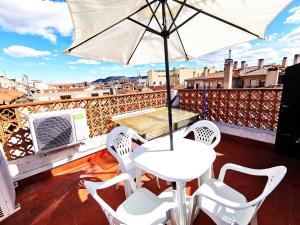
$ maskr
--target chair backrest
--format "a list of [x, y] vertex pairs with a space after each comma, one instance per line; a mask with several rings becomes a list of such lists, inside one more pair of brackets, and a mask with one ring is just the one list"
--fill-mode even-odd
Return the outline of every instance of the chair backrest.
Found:
[[124, 173], [126, 170], [126, 166], [128, 162], [131, 162], [132, 150], [133, 152], [132, 143], [132, 139], [136, 139], [142, 142], [143, 143], [147, 141], [141, 137], [133, 130], [125, 126], [121, 126], [114, 128], [108, 135], [106, 145], [106, 146], [109, 151], [118, 161], [121, 167], [121, 169]]
[[196, 141], [209, 145], [213, 148], [217, 145], [220, 141], [221, 136], [219, 128], [212, 122], [207, 120], [200, 120], [188, 127], [186, 131], [185, 130], [185, 135], [186, 135], [191, 132], [193, 132]]
[[284, 166], [278, 166], [261, 170], [260, 169], [258, 176], [267, 176], [268, 178], [267, 182], [263, 191], [257, 198], [245, 204], [255, 207], [255, 213], [259, 209], [266, 197], [274, 190], [284, 177], [287, 171], [287, 168]]

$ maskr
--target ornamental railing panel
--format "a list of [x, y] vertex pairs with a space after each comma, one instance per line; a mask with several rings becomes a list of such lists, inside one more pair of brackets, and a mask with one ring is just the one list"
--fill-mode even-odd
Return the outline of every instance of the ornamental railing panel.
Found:
[[277, 130], [278, 117], [279, 113], [282, 89], [210, 89], [205, 91], [201, 90], [179, 90], [180, 108], [199, 113], [200, 116], [209, 120], [233, 124], [255, 128], [258, 128], [275, 131]]
[[166, 91], [160, 91], [158, 92], [140, 93], [123, 95], [105, 96], [90, 98], [63, 100], [59, 100], [43, 102], [24, 103], [12, 105], [0, 106], [0, 140], [3, 145], [6, 156], [8, 160], [12, 160], [24, 157], [28, 155], [34, 154], [34, 152], [27, 120], [28, 115], [32, 113], [46, 112], [50, 111], [71, 109], [78, 108], [82, 108], [86, 109], [88, 125], [90, 129], [90, 135], [91, 137], [103, 134], [109, 132], [116, 124], [111, 120], [112, 116], [129, 112], [138, 111], [150, 108], [156, 108], [166, 106]]

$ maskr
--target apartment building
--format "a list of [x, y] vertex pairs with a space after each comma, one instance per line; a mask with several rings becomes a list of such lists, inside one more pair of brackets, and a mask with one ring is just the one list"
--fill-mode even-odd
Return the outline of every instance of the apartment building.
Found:
[[16, 79], [12, 79], [2, 76], [0, 76], [0, 87], [10, 90], [15, 90], [19, 92], [26, 93], [27, 93], [28, 88], [27, 84], [24, 84], [20, 82], [16, 81]]
[[184, 85], [186, 79], [194, 78], [204, 76], [206, 76], [211, 73], [215, 72], [215, 68], [211, 68], [205, 67], [203, 68], [174, 68], [173, 71], [172, 75], [173, 81], [172, 85]]
[[[155, 86], [159, 86], [166, 85], [166, 75], [164, 70], [149, 70], [151, 71], [147, 71], [147, 85], [148, 87]], [[172, 71], [169, 72], [172, 74]]]
[[[227, 89], [234, 88], [253, 88], [274, 87], [282, 85], [284, 79], [285, 69], [287, 66], [287, 57], [283, 57], [281, 64], [264, 65], [264, 59], [258, 59], [258, 62], [256, 66], [247, 66], [246, 61], [242, 61], [239, 69], [238, 66], [238, 62], [231, 59], [226, 59], [224, 66], [224, 71], [221, 71], [210, 73], [206, 76], [197, 77], [188, 79], [185, 80], [185, 87], [189, 89], [202, 89], [205, 83], [205, 88], [223, 88]], [[294, 64], [300, 63], [300, 55], [296, 54], [294, 57]]]
[[[210, 68], [204, 67], [206, 68], [174, 68], [174, 69], [170, 71], [170, 82], [171, 86], [182, 85], [184, 85], [186, 79], [194, 78], [202, 76], [206, 76], [210, 73], [215, 72], [215, 68]], [[151, 70], [147, 72], [147, 83], [148, 87], [162, 86], [166, 85], [166, 75], [164, 70]]]

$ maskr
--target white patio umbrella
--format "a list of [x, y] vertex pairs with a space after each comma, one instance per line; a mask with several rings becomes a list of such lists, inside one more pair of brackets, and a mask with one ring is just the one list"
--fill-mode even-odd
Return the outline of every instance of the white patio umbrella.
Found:
[[74, 41], [65, 53], [85, 58], [97, 60], [105, 60], [132, 65], [165, 62], [170, 139], [170, 148], [173, 150], [172, 122], [170, 88], [169, 61], [177, 61], [188, 60], [217, 50], [226, 47], [258, 38], [264, 39], [267, 26], [276, 16], [292, 0], [67, 0], [75, 29]]

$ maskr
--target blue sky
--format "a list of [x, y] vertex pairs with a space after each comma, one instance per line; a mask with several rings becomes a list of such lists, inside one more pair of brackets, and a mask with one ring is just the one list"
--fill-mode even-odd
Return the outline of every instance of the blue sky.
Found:
[[[52, 83], [67, 83], [85, 81], [90, 81], [100, 78], [117, 75], [134, 76], [140, 73], [146, 76], [146, 71], [152, 69], [164, 69], [164, 64], [155, 64], [129, 67], [122, 65], [103, 61], [99, 62], [80, 59], [61, 53], [72, 43], [72, 25], [67, 7], [65, 1], [35, 0], [0, 0], [0, 75], [5, 74], [9, 77], [20, 79], [24, 73], [31, 79], [37, 79]], [[283, 56], [287, 56], [291, 65], [294, 54], [300, 53], [300, 0], [294, 0], [269, 26], [266, 33], [266, 40], [257, 40], [245, 43], [232, 47], [232, 55], [235, 60], [246, 60], [249, 65], [253, 65], [257, 63], [257, 58], [265, 58], [265, 63], [280, 63]], [[187, 62], [181, 62], [171, 63], [171, 67], [193, 67], [214, 66], [222, 70], [224, 59], [228, 54], [228, 49], [224, 49]]]

